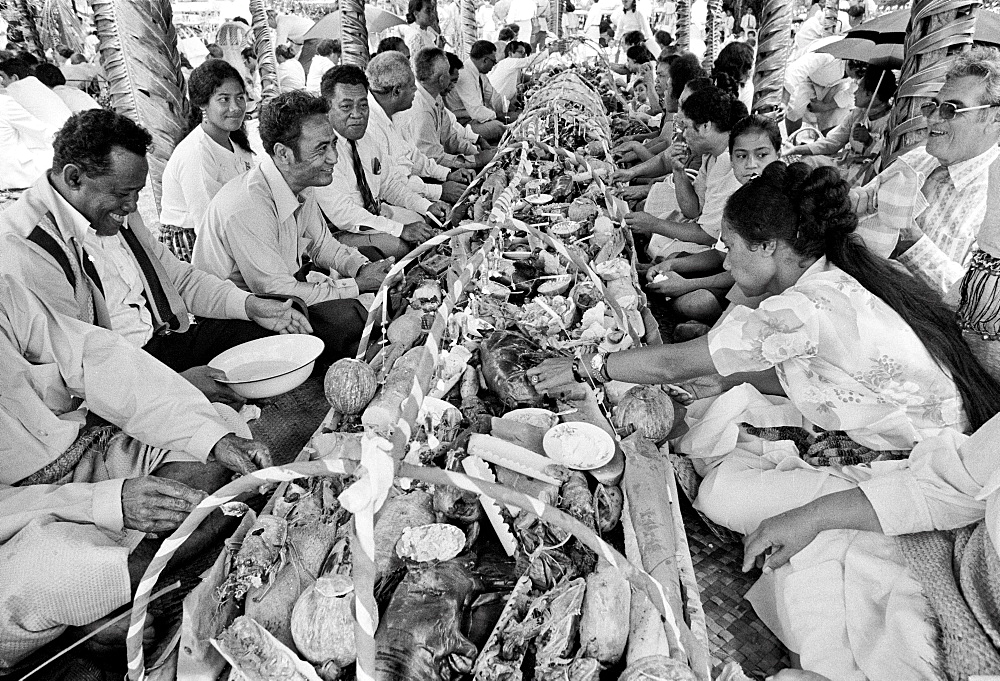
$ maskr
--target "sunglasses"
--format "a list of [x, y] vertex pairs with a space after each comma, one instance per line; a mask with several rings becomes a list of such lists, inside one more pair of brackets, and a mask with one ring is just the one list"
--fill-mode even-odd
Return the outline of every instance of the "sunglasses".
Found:
[[925, 103], [920, 106], [920, 112], [925, 118], [929, 118], [936, 110], [940, 118], [945, 121], [954, 119], [957, 115], [972, 111], [993, 108], [999, 105], [981, 105], [970, 107], [959, 108], [954, 103], [948, 102], [939, 103], [931, 101]]

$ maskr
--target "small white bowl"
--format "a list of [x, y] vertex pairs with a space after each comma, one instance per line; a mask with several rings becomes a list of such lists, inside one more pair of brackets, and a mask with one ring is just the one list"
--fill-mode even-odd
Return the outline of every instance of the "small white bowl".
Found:
[[210, 367], [225, 372], [227, 379], [217, 381], [230, 385], [237, 394], [249, 400], [276, 396], [287, 392], [301, 385], [311, 374], [315, 361], [324, 349], [324, 342], [315, 336], [304, 334], [286, 334], [257, 339], [234, 347], [218, 355], [209, 363]]
[[606, 464], [613, 458], [615, 451], [615, 442], [607, 432], [595, 425], [582, 422], [567, 422], [556, 425], [547, 432], [543, 439], [543, 449], [550, 458], [568, 468], [579, 470], [593, 470]]
[[543, 205], [553, 201], [553, 196], [549, 194], [541, 193], [542, 194], [528, 195], [524, 197], [525, 201], [534, 205]]
[[503, 415], [502, 419], [523, 423], [537, 427], [547, 431], [558, 423], [558, 416], [553, 412], [549, 410], [541, 408], [519, 408], [511, 411]]

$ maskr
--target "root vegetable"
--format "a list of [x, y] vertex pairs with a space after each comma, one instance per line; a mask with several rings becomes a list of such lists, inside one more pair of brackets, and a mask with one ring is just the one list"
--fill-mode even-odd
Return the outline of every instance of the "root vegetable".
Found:
[[595, 512], [595, 520], [599, 532], [605, 533], [610, 531], [620, 523], [624, 502], [624, 497], [619, 485], [606, 485], [599, 483], [594, 494], [593, 501]]
[[314, 669], [299, 658], [287, 646], [276, 640], [262, 627], [250, 617], [242, 616], [236, 619], [228, 629], [212, 642], [240, 676], [248, 681], [321, 681]]
[[583, 603], [580, 630], [581, 654], [588, 657], [592, 657], [605, 664], [614, 664], [620, 659], [624, 652], [629, 633], [631, 592], [629, 584], [624, 574], [602, 558], [598, 563], [597, 569], [586, 578], [586, 592]]
[[436, 521], [431, 494], [418, 490], [388, 499], [383, 507], [374, 528], [375, 540], [375, 562], [378, 575], [382, 576], [400, 567], [402, 563], [395, 550], [396, 544], [405, 529], [432, 523]]
[[272, 515], [262, 515], [247, 533], [234, 562], [233, 570], [219, 589], [220, 601], [230, 597], [240, 601], [250, 589], [269, 584], [283, 557], [288, 533], [288, 524], [285, 519]]
[[321, 577], [299, 597], [292, 612], [291, 621], [291, 633], [298, 650], [306, 660], [320, 666], [330, 662], [341, 668], [353, 663], [357, 656], [354, 632], [354, 617], [351, 610], [353, 598], [353, 583], [347, 575], [335, 574]]
[[397, 360], [389, 372], [381, 389], [362, 414], [362, 424], [373, 427], [382, 435], [391, 433], [398, 421], [402, 402], [411, 392], [418, 367], [422, 364], [429, 351], [423, 345], [410, 350]]

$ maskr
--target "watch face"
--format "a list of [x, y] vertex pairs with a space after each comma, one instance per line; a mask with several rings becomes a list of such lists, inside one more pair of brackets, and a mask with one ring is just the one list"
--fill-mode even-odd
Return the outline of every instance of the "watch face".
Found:
[[604, 363], [604, 356], [600, 354], [596, 354], [591, 360], [591, 366], [595, 371], [599, 371], [602, 367]]

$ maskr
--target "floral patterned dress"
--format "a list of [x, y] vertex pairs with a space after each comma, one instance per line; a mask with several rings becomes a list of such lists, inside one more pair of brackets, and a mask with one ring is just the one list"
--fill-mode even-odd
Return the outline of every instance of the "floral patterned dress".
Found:
[[939, 367], [912, 330], [898, 314], [849, 275], [822, 258], [808, 268], [796, 284], [783, 293], [763, 301], [757, 309], [737, 308], [708, 336], [711, 355], [720, 375], [775, 369], [791, 403], [810, 422], [825, 430], [843, 430], [855, 441], [874, 450], [911, 449], [914, 444], [949, 427], [963, 432], [968, 426], [956, 386], [950, 375]]

